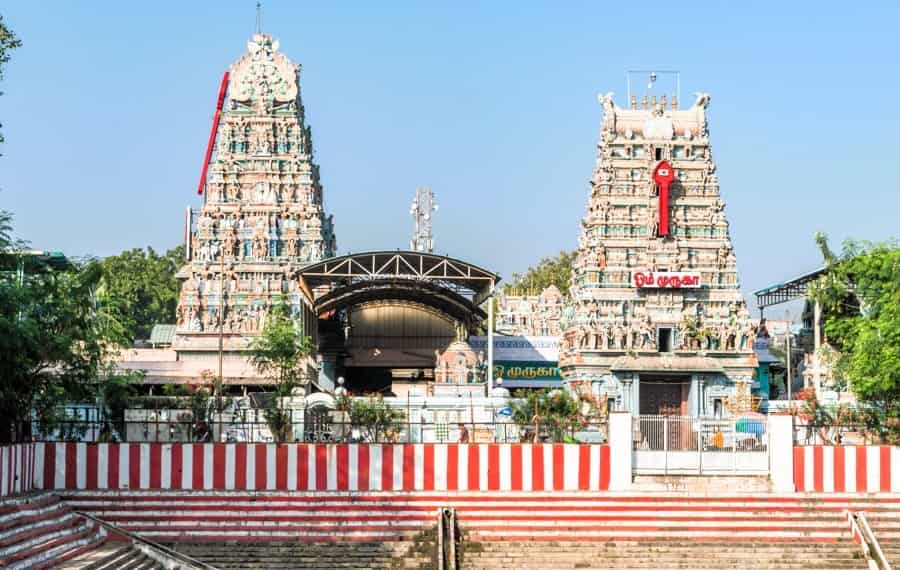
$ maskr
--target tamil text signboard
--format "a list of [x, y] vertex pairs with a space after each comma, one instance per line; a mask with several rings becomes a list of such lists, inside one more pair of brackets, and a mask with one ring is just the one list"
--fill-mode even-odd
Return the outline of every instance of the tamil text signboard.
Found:
[[643, 288], [678, 289], [687, 288], [699, 288], [701, 285], [700, 272], [665, 272], [643, 271], [635, 271], [632, 275], [632, 283], [634, 287]]

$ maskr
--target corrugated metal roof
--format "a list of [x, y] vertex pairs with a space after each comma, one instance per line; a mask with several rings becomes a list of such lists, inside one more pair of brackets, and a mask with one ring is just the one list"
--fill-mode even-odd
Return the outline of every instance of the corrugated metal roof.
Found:
[[149, 340], [151, 344], [158, 345], [168, 345], [172, 344], [176, 330], [176, 325], [170, 324], [157, 324], [152, 328]]

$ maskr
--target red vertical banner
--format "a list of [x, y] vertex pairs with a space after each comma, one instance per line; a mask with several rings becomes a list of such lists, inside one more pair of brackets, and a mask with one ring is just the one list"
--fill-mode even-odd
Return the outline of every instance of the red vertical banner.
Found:
[[658, 185], [659, 207], [658, 236], [667, 236], [670, 234], [669, 227], [669, 194], [670, 186], [675, 178], [675, 172], [668, 161], [663, 160], [655, 168], [653, 174], [653, 180]]
[[227, 70], [223, 76], [218, 94], [216, 111], [215, 111], [207, 148], [201, 173], [201, 178], [198, 187], [198, 195], [202, 195], [205, 184], [209, 164], [213, 151], [219, 122], [227, 88], [229, 73]]

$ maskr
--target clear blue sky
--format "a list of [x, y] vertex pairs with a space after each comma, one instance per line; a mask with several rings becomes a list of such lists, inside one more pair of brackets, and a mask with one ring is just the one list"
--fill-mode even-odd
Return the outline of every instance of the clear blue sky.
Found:
[[[898, 235], [900, 124], [900, 3], [894, 2], [644, 2], [268, 2], [264, 3], [263, 28], [280, 39], [284, 53], [303, 65], [302, 92], [323, 177], [327, 209], [335, 215], [340, 252], [406, 247], [412, 230], [407, 208], [418, 185], [430, 185], [437, 193], [436, 250], [490, 267], [506, 276], [562, 249], [574, 249], [589, 187], [601, 114], [595, 94], [612, 90], [625, 105], [624, 70], [638, 68], [680, 69], [684, 102], [695, 91], [710, 91], [712, 142], [745, 292], [814, 268], [821, 262], [811, 235], [826, 230], [836, 245], [846, 237], [879, 240]], [[0, 208], [15, 212], [17, 233], [39, 248], [103, 256], [136, 246], [172, 247], [181, 240], [184, 207], [198, 204], [195, 192], [221, 73], [242, 53], [255, 25], [255, 2], [58, 2], [21, 0], [3, 3], [0, 13], [24, 42], [7, 68], [0, 108], [6, 142], [0, 160]]]

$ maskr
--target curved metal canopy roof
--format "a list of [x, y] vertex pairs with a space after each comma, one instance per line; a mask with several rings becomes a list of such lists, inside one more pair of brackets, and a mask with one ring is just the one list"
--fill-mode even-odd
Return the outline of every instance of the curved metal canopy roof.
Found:
[[404, 280], [410, 282], [428, 282], [449, 290], [461, 297], [471, 297], [471, 303], [476, 307], [490, 296], [492, 285], [501, 280], [500, 276], [480, 267], [464, 261], [430, 253], [398, 250], [357, 253], [331, 258], [305, 267], [298, 272], [309, 287], [314, 288], [325, 285], [344, 286], [379, 280]]
[[398, 278], [360, 282], [338, 287], [316, 299], [315, 304], [316, 311], [320, 313], [377, 300], [400, 300], [420, 303], [436, 309], [460, 322], [472, 323], [485, 318], [486, 314], [468, 299], [449, 289], [429, 282]]

